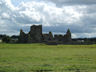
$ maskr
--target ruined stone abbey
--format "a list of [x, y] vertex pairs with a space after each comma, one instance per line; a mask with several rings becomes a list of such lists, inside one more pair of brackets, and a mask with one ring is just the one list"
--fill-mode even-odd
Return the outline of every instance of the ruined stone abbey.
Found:
[[22, 29], [20, 30], [19, 43], [36, 43], [49, 42], [56, 42], [61, 43], [59, 42], [64, 43], [72, 41], [71, 40], [71, 33], [69, 29], [67, 31], [65, 35], [58, 35], [58, 34], [53, 36], [52, 32], [50, 32], [47, 34], [43, 34], [42, 31], [42, 25], [38, 25], [37, 27], [37, 25], [33, 25], [33, 27], [32, 25], [28, 34], [25, 34]]

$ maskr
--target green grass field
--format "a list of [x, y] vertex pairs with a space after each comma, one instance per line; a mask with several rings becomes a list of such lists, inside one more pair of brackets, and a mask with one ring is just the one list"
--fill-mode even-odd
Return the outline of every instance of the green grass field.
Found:
[[51, 46], [53, 45], [36, 44], [2, 44], [1, 42], [0, 47], [0, 72], [96, 72], [96, 45], [60, 45], [54, 46], [56, 45]]

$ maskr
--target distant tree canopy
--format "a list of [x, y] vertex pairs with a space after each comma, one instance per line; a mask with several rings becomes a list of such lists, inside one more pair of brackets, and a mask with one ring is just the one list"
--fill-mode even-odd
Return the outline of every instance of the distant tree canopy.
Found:
[[10, 37], [13, 39], [18, 39], [20, 37], [16, 35], [14, 35]]
[[2, 39], [3, 42], [8, 43], [12, 40], [11, 39], [9, 36], [4, 36]]

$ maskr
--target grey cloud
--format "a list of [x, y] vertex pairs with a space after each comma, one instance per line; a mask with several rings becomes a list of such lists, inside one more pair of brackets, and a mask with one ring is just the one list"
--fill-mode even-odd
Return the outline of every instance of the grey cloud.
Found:
[[26, 24], [41, 24], [40, 20], [39, 22], [38, 22], [29, 18], [25, 16], [26, 17], [15, 17], [15, 19], [17, 23]]
[[[59, 6], [66, 5], [92, 5], [96, 4], [96, 0], [50, 0], [51, 1], [55, 3]], [[48, 1], [49, 1], [49, 0], [45, 0]]]
[[[48, 32], [48, 31], [57, 32], [61, 33], [59, 32], [64, 33], [65, 33], [68, 28], [70, 29], [72, 33], [94, 33], [95, 31], [93, 27], [89, 27], [85, 25], [84, 25], [80, 27], [81, 26], [71, 25], [63, 25], [61, 26], [57, 26], [45, 27], [44, 26], [43, 31]], [[85, 27], [86, 27], [86, 28], [85, 29]]]

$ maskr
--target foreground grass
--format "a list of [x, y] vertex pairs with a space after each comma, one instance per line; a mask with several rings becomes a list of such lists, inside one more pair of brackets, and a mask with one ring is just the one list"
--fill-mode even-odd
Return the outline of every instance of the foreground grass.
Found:
[[0, 72], [96, 72], [96, 45], [59, 45], [55, 46], [54, 44], [54, 46], [50, 45], [50, 46], [42, 44], [0, 44]]

